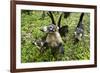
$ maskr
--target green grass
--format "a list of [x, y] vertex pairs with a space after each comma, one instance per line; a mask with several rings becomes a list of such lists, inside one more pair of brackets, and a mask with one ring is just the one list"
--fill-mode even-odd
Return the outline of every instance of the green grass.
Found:
[[[22, 10], [21, 15], [21, 62], [23, 63], [32, 62], [36, 62], [51, 61], [55, 61], [55, 60], [52, 55], [50, 51], [51, 50], [50, 48], [42, 54], [40, 54], [40, 52], [35, 45], [32, 44], [32, 42], [35, 38], [36, 39], [43, 37], [45, 34], [39, 30], [42, 26], [49, 25], [51, 22], [50, 18], [47, 14], [44, 19], [41, 18], [43, 11], [29, 11], [29, 13], [28, 13], [24, 10]], [[68, 18], [66, 19], [67, 18], [62, 18], [62, 22], [61, 20], [62, 25], [68, 25], [69, 27], [69, 32], [66, 38], [66, 43], [64, 43], [64, 46], [65, 52], [63, 56], [61, 56], [61, 60], [63, 61], [78, 60], [86, 60], [90, 59], [90, 49], [89, 51], [90, 47], [90, 31], [89, 33], [90, 29], [89, 27], [90, 25], [90, 17], [89, 13], [85, 13], [85, 15], [83, 20], [85, 35], [87, 36], [84, 36], [84, 40], [82, 40], [77, 44], [76, 45], [72, 44], [73, 40], [73, 36], [75, 29], [75, 28], [77, 25], [79, 20], [80, 14], [81, 13], [78, 13], [72, 12]], [[61, 12], [55, 12], [54, 11], [55, 21], [57, 21], [59, 16]], [[56, 57], [60, 57], [59, 55]]]

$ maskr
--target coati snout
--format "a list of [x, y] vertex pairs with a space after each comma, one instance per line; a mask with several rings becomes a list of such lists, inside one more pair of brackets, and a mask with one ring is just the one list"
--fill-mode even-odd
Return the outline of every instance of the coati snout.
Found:
[[51, 24], [51, 25], [47, 27], [48, 33], [50, 33], [58, 31], [57, 26], [53, 24]]
[[58, 31], [59, 27], [53, 24], [48, 25], [50, 26], [43, 26], [40, 30], [43, 32], [47, 33], [51, 33], [57, 31]]

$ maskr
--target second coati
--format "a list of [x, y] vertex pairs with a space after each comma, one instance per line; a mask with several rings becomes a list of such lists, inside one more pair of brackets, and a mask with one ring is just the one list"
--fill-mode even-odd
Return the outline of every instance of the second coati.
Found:
[[84, 27], [82, 21], [83, 21], [84, 13], [81, 13], [79, 21], [74, 33], [74, 44], [78, 43], [83, 37], [84, 35]]

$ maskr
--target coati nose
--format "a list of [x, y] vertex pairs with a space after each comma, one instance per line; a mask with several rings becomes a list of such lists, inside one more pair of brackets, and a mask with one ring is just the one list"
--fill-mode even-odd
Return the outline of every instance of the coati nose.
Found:
[[51, 27], [48, 29], [53, 30], [53, 28]]

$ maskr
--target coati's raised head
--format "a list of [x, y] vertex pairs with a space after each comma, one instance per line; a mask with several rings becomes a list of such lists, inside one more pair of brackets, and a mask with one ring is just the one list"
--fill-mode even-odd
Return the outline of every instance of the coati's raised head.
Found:
[[40, 29], [41, 31], [47, 33], [51, 33], [58, 32], [59, 28], [59, 27], [53, 24], [48, 25], [50, 26], [45, 26]]
[[48, 26], [47, 29], [48, 33], [52, 33], [58, 31], [58, 27], [56, 25], [52, 24]]
[[81, 40], [82, 36], [83, 36], [84, 30], [80, 28], [75, 29], [78, 31], [73, 33], [75, 34], [74, 35], [76, 39], [77, 38], [79, 40]]

